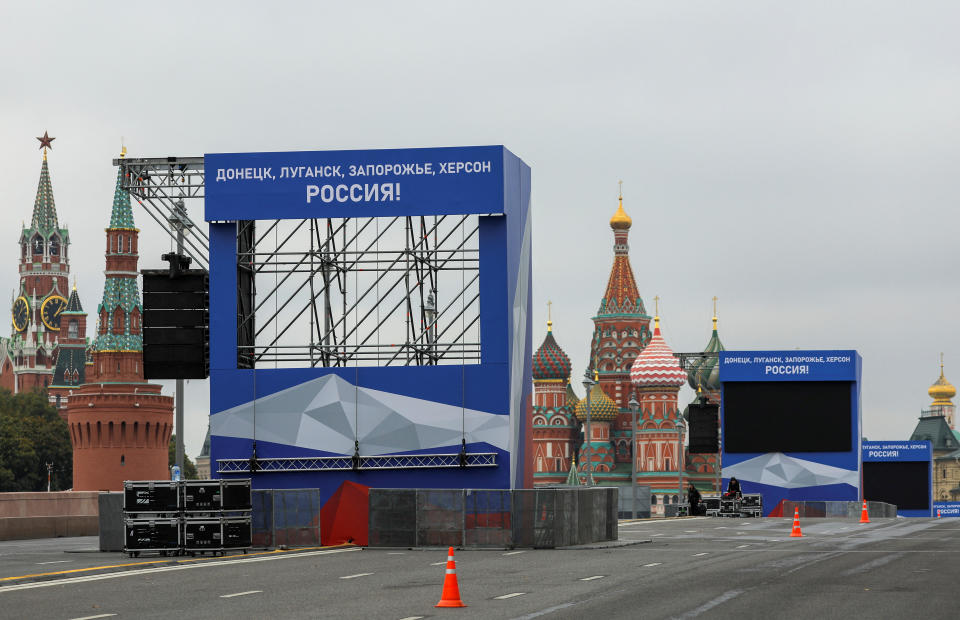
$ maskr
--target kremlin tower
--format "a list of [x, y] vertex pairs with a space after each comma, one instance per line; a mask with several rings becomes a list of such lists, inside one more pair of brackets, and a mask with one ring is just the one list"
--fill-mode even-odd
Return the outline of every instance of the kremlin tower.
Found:
[[[685, 492], [677, 486], [682, 471], [683, 484], [692, 483], [704, 493], [714, 489], [716, 455], [686, 455], [677, 398], [685, 381], [699, 388], [709, 402], [719, 403], [720, 393], [717, 357], [703, 358], [685, 372], [660, 332], [659, 317], [655, 317], [654, 333], [650, 332], [651, 317], [646, 314], [629, 259], [628, 235], [633, 222], [624, 210], [621, 194], [616, 211], [609, 222], [614, 236], [614, 261], [597, 315], [592, 318], [594, 324], [589, 369], [597, 383], [590, 388], [590, 427], [587, 431], [586, 398], [579, 401], [570, 384], [571, 361], [556, 342], [549, 319], [546, 337], [532, 359], [534, 388], [531, 427], [532, 446], [530, 455], [535, 485], [588, 483], [587, 469], [596, 485], [630, 486], [632, 461], [635, 455], [639, 484], [651, 487], [652, 513], [663, 514], [663, 504], [677, 503]], [[717, 318], [713, 317], [713, 332], [704, 352], [714, 354], [724, 349], [717, 332]], [[630, 400], [634, 394], [640, 404], [636, 437], [633, 436]]]
[[[598, 381], [592, 388], [587, 396], [576, 405], [576, 416], [584, 430], [584, 442], [580, 449], [577, 461], [579, 470], [593, 476], [595, 483], [598, 479], [610, 477], [602, 474], [610, 474], [616, 466], [611, 438], [611, 425], [617, 417], [619, 409], [604, 391]], [[589, 405], [590, 421], [588, 429], [587, 409]], [[588, 473], [588, 462], [593, 464]], [[586, 449], [589, 440], [589, 455]]]
[[[46, 132], [39, 138], [43, 152], [41, 171], [30, 225], [23, 227], [19, 238], [20, 252], [19, 267], [20, 285], [12, 300], [12, 337], [0, 339], [0, 386], [14, 392], [49, 388], [50, 400], [65, 418], [66, 397], [71, 387], [59, 382], [60, 376], [56, 374], [61, 338], [61, 315], [69, 305], [67, 296], [72, 294], [69, 287], [69, 250], [70, 240], [68, 230], [59, 226], [47, 158], [47, 151], [52, 148], [53, 138]], [[72, 346], [85, 350], [86, 342], [82, 327], [85, 320], [77, 298], [69, 329], [79, 329], [70, 339]], [[83, 383], [85, 362], [78, 365], [78, 383]]]
[[533, 475], [536, 484], [561, 483], [565, 480], [571, 456], [572, 439], [576, 430], [573, 409], [576, 405], [576, 399], [569, 385], [571, 366], [569, 358], [557, 344], [552, 331], [552, 320], [548, 320], [547, 336], [533, 357], [532, 368], [534, 387], [532, 422]]
[[[719, 379], [719, 352], [726, 350], [719, 338], [717, 325], [718, 321], [716, 307], [717, 298], [714, 296], [714, 310], [712, 320], [712, 334], [702, 353], [710, 355], [694, 362], [688, 369], [688, 385], [697, 392], [697, 399], [704, 398], [707, 403], [720, 406], [721, 386]], [[696, 473], [691, 475], [703, 479], [706, 474], [715, 476], [711, 489], [715, 492], [719, 491], [720, 479], [716, 477], [717, 471], [716, 466], [718, 455], [714, 454], [688, 454], [688, 470]], [[688, 419], [685, 411], [684, 417]]]
[[674, 504], [683, 494], [682, 489], [677, 492], [678, 479], [686, 463], [683, 448], [683, 432], [678, 423], [680, 416], [678, 405], [679, 388], [687, 381], [687, 373], [681, 368], [677, 359], [661, 335], [658, 316], [654, 317], [654, 335], [631, 366], [631, 379], [636, 391], [640, 407], [637, 435], [634, 439], [634, 451], [638, 479], [652, 487], [651, 511], [662, 514], [664, 500], [672, 495]]
[[118, 173], [110, 223], [106, 231], [106, 277], [102, 300], [97, 309], [99, 319], [96, 337], [92, 346], [93, 358], [87, 369], [86, 384], [75, 390], [68, 400], [67, 411], [74, 457], [74, 490], [122, 490], [124, 480], [152, 480], [168, 478], [168, 447], [173, 425], [173, 398], [161, 395], [161, 386], [147, 383], [143, 375], [141, 323], [142, 309], [137, 282], [138, 231], [135, 226], [128, 192], [122, 186], [122, 168]]
[[591, 358], [598, 373], [600, 386], [617, 407], [618, 411], [612, 423], [613, 440], [616, 447], [615, 460], [619, 463], [630, 463], [629, 440], [631, 424], [631, 413], [628, 406], [631, 394], [630, 369], [633, 362], [651, 337], [649, 330], [650, 318], [647, 314], [638, 290], [629, 258], [628, 234], [633, 222], [623, 209], [623, 200], [621, 191], [617, 209], [610, 222], [614, 238], [614, 261], [597, 315], [593, 317], [594, 331], [591, 347]]
[[941, 353], [940, 374], [938, 379], [928, 390], [928, 394], [933, 400], [930, 406], [930, 413], [934, 415], [938, 415], [944, 418], [948, 427], [953, 430], [955, 427], [955, 407], [951, 399], [956, 395], [956, 388], [945, 379], [943, 365], [943, 359]]

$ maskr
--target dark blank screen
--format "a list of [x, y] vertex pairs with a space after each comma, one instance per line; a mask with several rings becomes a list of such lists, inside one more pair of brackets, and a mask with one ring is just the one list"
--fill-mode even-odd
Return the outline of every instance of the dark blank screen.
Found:
[[930, 487], [929, 474], [930, 462], [863, 462], [863, 480], [864, 498], [869, 501], [881, 501], [896, 505], [899, 509], [916, 510], [929, 510], [929, 491]]
[[801, 452], [844, 452], [852, 450], [852, 382], [839, 381], [827, 382], [778, 381], [774, 382], [729, 382], [723, 384], [723, 442], [726, 452], [737, 453]]

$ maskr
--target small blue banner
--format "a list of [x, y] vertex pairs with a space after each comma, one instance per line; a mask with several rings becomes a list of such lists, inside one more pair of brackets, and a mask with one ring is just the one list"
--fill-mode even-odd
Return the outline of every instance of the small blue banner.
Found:
[[503, 214], [504, 205], [504, 159], [506, 150], [502, 145], [440, 148], [208, 154], [204, 155], [205, 175], [205, 220], [210, 221], [363, 217], [382, 217], [426, 215]]
[[887, 442], [862, 442], [862, 461], [867, 462], [901, 462], [932, 461], [932, 444], [928, 441], [891, 441]]
[[960, 502], [938, 502], [933, 504], [933, 516], [938, 517], [960, 517]]
[[808, 351], [792, 350], [790, 351], [721, 351], [719, 355], [719, 377], [721, 382], [736, 381], [857, 381], [861, 358], [855, 350], [814, 350]]

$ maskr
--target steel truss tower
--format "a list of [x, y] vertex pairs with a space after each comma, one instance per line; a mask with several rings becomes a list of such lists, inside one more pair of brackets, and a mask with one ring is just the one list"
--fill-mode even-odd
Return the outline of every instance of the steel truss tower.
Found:
[[[244, 221], [238, 222], [238, 367], [331, 367], [458, 364], [480, 363], [479, 288], [479, 224], [477, 214], [380, 218], [348, 218]], [[209, 240], [202, 217], [196, 222], [188, 215], [195, 199], [204, 199], [204, 157], [118, 158], [113, 162], [124, 169], [124, 187], [174, 242], [181, 238], [185, 252], [197, 267], [208, 269]]]

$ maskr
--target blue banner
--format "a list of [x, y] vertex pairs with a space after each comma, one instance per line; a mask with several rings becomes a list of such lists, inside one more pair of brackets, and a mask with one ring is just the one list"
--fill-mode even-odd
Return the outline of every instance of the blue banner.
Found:
[[719, 377], [721, 382], [738, 381], [854, 381], [858, 380], [861, 361], [859, 354], [853, 350], [814, 350], [804, 351], [721, 351], [719, 355]]
[[960, 517], [960, 502], [938, 502], [933, 504], [933, 516], [940, 517]]
[[932, 461], [932, 444], [928, 441], [891, 441], [887, 442], [863, 442], [861, 446], [862, 450], [862, 461], [867, 462], [915, 462], [920, 461], [925, 462]]
[[504, 210], [504, 161], [509, 151], [500, 146], [407, 149], [242, 153], [205, 154], [205, 220], [226, 221], [268, 219], [293, 219], [468, 214], [502, 214]]

